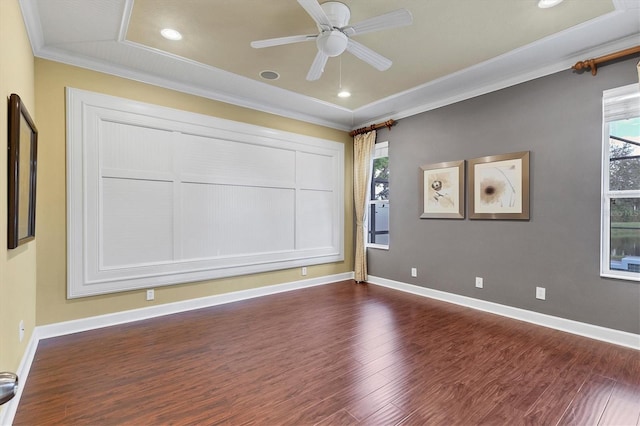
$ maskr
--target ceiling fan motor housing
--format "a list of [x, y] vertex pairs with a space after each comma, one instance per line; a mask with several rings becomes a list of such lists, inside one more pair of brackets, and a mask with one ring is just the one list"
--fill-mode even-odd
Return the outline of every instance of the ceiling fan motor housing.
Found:
[[344, 3], [333, 1], [329, 1], [320, 5], [332, 25], [333, 29], [320, 28], [321, 34], [317, 37], [316, 42], [318, 49], [329, 57], [337, 57], [345, 51], [348, 41], [348, 37], [338, 29], [347, 25], [350, 18], [350, 10]]
[[350, 17], [350, 9], [344, 4], [340, 2], [334, 1], [330, 1], [324, 3], [320, 5], [329, 20], [334, 28], [341, 28], [347, 25], [349, 21]]

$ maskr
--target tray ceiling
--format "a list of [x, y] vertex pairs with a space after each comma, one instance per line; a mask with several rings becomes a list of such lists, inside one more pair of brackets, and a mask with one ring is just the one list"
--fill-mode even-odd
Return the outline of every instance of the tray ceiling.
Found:
[[[219, 100], [338, 128], [350, 129], [384, 118], [398, 118], [565, 69], [577, 61], [637, 44], [640, 31], [640, 3], [636, 0], [566, 0], [555, 8], [539, 9], [536, 0], [391, 0], [343, 1], [350, 9], [352, 23], [404, 7], [413, 15], [413, 25], [355, 36], [356, 40], [392, 60], [393, 64], [388, 71], [378, 71], [346, 52], [339, 57], [330, 58], [320, 79], [309, 83], [304, 79], [316, 53], [315, 41], [260, 49], [250, 48], [250, 41], [292, 35], [318, 33], [315, 23], [295, 0], [262, 1], [252, 0], [20, 0], [35, 55], [155, 84]], [[168, 27], [178, 30], [184, 35], [180, 42], [163, 39], [159, 31]], [[278, 72], [278, 80], [263, 80], [259, 74], [266, 70]], [[339, 85], [353, 95], [346, 99], [337, 97]]]

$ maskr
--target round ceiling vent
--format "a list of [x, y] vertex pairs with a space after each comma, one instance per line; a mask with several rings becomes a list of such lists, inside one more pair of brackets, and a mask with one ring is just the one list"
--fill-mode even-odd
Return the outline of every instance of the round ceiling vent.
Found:
[[265, 70], [260, 73], [260, 77], [267, 80], [275, 80], [279, 79], [280, 75], [276, 72], [275, 71]]

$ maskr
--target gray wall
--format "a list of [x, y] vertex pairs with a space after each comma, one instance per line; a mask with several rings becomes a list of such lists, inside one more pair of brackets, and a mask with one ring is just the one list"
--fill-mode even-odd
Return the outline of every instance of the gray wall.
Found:
[[[394, 128], [379, 131], [377, 141], [389, 140], [391, 177], [390, 250], [369, 249], [368, 268], [371, 275], [629, 332], [640, 333], [640, 283], [599, 277], [601, 131], [601, 99], [603, 90], [638, 82], [636, 58], [599, 67], [596, 78], [588, 74], [578, 75], [569, 70], [401, 120]], [[419, 167], [424, 164], [451, 161], [526, 150], [531, 151], [531, 217], [530, 221], [420, 219]], [[546, 287], [547, 301], [535, 300], [535, 286]], [[484, 289], [475, 289], [475, 276], [484, 277]], [[410, 267], [418, 267], [418, 278], [410, 277]]]

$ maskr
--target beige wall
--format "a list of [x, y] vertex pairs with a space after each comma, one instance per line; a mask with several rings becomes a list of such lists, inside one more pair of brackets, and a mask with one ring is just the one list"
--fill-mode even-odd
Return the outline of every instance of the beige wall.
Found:
[[331, 140], [345, 143], [345, 261], [336, 263], [308, 267], [308, 278], [353, 271], [353, 241], [352, 160], [351, 138], [344, 132], [210, 100], [121, 78], [42, 59], [35, 59], [35, 90], [37, 94], [38, 126], [42, 136], [39, 148], [38, 231], [37, 325], [41, 325], [178, 301], [302, 279], [299, 268], [224, 279], [156, 288], [155, 302], [145, 301], [145, 291], [141, 290], [70, 300], [66, 300], [66, 234], [65, 161], [65, 87], [72, 87], [213, 116]]
[[[37, 118], [34, 91], [34, 60], [17, 0], [0, 0], [0, 93], [2, 94], [0, 102], [0, 288], [0, 371], [11, 371], [16, 372], [35, 324], [36, 286], [36, 241], [32, 241], [13, 250], [7, 250], [7, 134], [7, 99], [12, 92], [19, 95], [37, 124]], [[25, 338], [19, 342], [19, 324], [22, 319], [25, 324]]]

